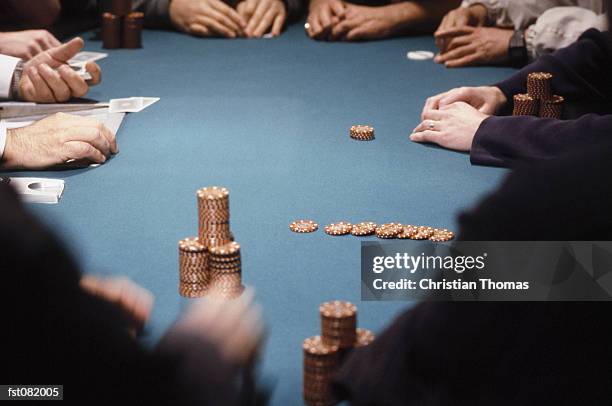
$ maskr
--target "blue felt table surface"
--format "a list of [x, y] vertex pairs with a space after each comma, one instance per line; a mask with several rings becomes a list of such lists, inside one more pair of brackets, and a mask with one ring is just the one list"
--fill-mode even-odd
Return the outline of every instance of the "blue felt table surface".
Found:
[[[379, 331], [410, 303], [360, 302], [360, 242], [355, 237], [330, 237], [323, 233], [322, 226], [333, 221], [395, 221], [456, 229], [456, 215], [495, 188], [504, 174], [503, 170], [471, 166], [467, 155], [411, 143], [407, 136], [417, 124], [425, 98], [453, 87], [494, 83], [512, 73], [511, 69], [479, 68], [448, 70], [429, 61], [412, 61], [405, 58], [408, 50], [436, 50], [430, 37], [406, 38], [357, 44], [316, 42], [307, 38], [298, 23], [277, 39], [261, 40], [200, 39], [172, 32], [145, 31], [143, 50], [113, 50], [101, 63], [104, 82], [90, 91], [89, 97], [99, 100], [135, 96], [161, 97], [161, 101], [142, 112], [127, 116], [118, 134], [120, 153], [100, 168], [41, 173], [66, 179], [65, 196], [58, 205], [30, 205], [32, 210], [66, 240], [86, 272], [126, 275], [152, 291], [157, 299], [149, 327], [149, 342], [154, 344], [186, 305], [178, 294], [177, 240], [197, 233], [196, 189], [208, 185], [223, 185], [231, 190], [231, 227], [242, 248], [244, 281], [256, 289], [269, 329], [263, 365], [264, 374], [276, 382], [272, 405], [301, 404], [301, 340], [319, 332], [318, 304], [329, 299], [347, 299], [359, 305], [359, 326]], [[375, 126], [376, 141], [359, 143], [348, 138], [348, 127], [361, 123]], [[289, 232], [288, 223], [299, 218], [315, 219], [322, 227], [317, 233], [300, 235]], [[87, 41], [86, 50], [100, 51], [100, 42]]]

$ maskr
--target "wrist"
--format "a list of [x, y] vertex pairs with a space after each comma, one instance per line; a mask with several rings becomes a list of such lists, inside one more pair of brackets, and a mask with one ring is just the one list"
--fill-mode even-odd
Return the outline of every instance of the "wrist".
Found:
[[21, 94], [20, 90], [21, 80], [24, 68], [24, 61], [19, 61], [16, 66], [14, 70], [13, 75], [11, 82], [10, 89], [10, 98], [14, 100], [21, 100]]
[[413, 2], [402, 2], [380, 7], [387, 11], [392, 22], [392, 28], [395, 33], [417, 32], [427, 29], [429, 21], [426, 11], [421, 5]]
[[496, 102], [497, 107], [498, 106], [497, 110], [501, 109], [502, 108], [508, 103], [508, 99], [504, 93], [500, 88], [496, 86], [492, 86], [492, 88]]
[[2, 157], [2, 167], [6, 168], [17, 169], [22, 167], [19, 157], [19, 141], [17, 136], [20, 130], [21, 129], [8, 129], [6, 133], [6, 140], [4, 150]]
[[483, 4], [477, 3], [469, 6], [468, 8], [470, 12], [470, 25], [475, 26], [481, 26], [486, 24], [488, 13], [487, 8]]

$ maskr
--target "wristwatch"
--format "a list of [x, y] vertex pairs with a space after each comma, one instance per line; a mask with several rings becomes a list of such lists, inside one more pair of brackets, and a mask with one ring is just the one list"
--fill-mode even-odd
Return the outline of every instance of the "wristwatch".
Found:
[[14, 100], [19, 100], [20, 96], [20, 83], [23, 71], [24, 65], [24, 61], [19, 61], [16, 66], [14, 71], [13, 76], [11, 83], [11, 98]]
[[515, 30], [510, 40], [509, 45], [508, 54], [511, 65], [516, 68], [520, 68], [526, 65], [528, 61], [528, 55], [524, 32], [523, 30]]

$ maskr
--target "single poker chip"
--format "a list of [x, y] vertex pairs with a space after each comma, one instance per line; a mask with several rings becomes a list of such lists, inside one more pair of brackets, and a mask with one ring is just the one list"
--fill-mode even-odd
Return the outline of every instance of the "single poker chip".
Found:
[[297, 220], [292, 222], [289, 227], [292, 232], [299, 233], [312, 233], [318, 229], [318, 224], [311, 220]]
[[413, 237], [412, 236], [416, 235], [418, 231], [418, 227], [413, 225], [404, 225], [402, 226], [402, 230], [396, 237], [396, 238], [401, 239], [410, 239]]
[[407, 59], [412, 60], [419, 61], [423, 61], [433, 59], [435, 55], [433, 52], [424, 50], [417, 50], [415, 51], [409, 51], [406, 55]]
[[376, 237], [383, 239], [391, 239], [396, 238], [398, 234], [400, 234], [403, 230], [403, 226], [398, 223], [388, 223], [378, 226], [376, 229]]
[[374, 333], [371, 331], [366, 329], [358, 328], [356, 330], [356, 340], [354, 346], [357, 347], [363, 347], [368, 345], [374, 341], [375, 337]]
[[347, 222], [341, 222], [333, 223], [326, 226], [325, 226], [324, 230], [326, 234], [337, 236], [349, 234], [352, 230], [352, 224]]
[[353, 225], [352, 229], [351, 234], [355, 236], [368, 236], [374, 234], [376, 230], [377, 226], [377, 224], [373, 222], [362, 222], [357, 224]]

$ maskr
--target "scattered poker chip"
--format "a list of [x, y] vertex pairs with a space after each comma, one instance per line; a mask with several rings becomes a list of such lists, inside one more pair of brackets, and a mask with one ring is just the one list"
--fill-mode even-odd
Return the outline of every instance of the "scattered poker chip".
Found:
[[377, 224], [372, 222], [362, 222], [352, 226], [351, 234], [355, 236], [368, 236], [373, 234], [376, 232]]
[[358, 328], [356, 330], [356, 340], [354, 346], [355, 347], [357, 348], [366, 346], [370, 344], [374, 341], [375, 337], [374, 333], [371, 331], [366, 329]]
[[330, 235], [337, 236], [349, 234], [352, 230], [352, 224], [347, 222], [336, 222], [338, 223], [333, 223], [326, 226], [325, 227], [324, 232]]
[[454, 234], [453, 232], [446, 229], [434, 229], [433, 235], [428, 239], [435, 242], [444, 242], [452, 240], [454, 238]]
[[363, 125], [354, 125], [350, 127], [349, 133], [350, 137], [356, 140], [363, 141], [369, 141], [375, 139], [375, 134], [373, 126]]
[[292, 222], [289, 227], [291, 231], [295, 232], [296, 233], [311, 233], [317, 230], [319, 225], [312, 220], [298, 220], [293, 222]]
[[423, 61], [433, 59], [435, 55], [433, 52], [424, 50], [418, 50], [416, 51], [409, 51], [406, 55], [407, 59], [412, 60], [419, 61]]
[[376, 237], [383, 239], [391, 239], [396, 238], [398, 234], [400, 234], [403, 230], [402, 224], [396, 223], [388, 223], [378, 226], [376, 229]]
[[402, 226], [402, 230], [396, 237], [396, 238], [401, 239], [411, 239], [418, 231], [418, 227], [413, 225], [404, 225]]

